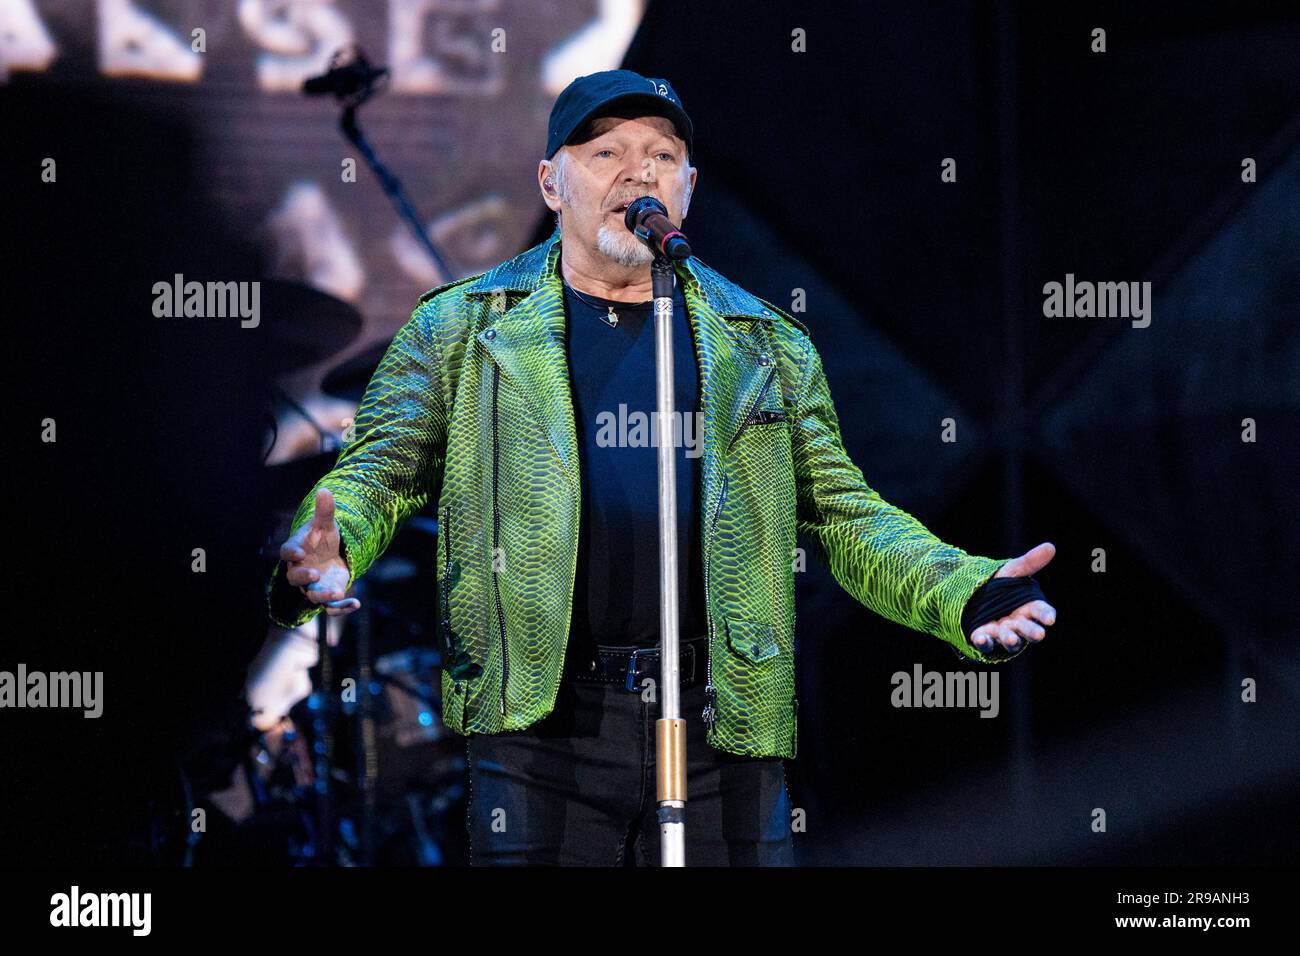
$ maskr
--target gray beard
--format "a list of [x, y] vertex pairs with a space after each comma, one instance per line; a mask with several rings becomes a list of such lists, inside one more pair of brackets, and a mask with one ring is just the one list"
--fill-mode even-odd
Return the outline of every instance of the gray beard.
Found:
[[629, 231], [605, 224], [598, 229], [597, 244], [598, 251], [621, 266], [632, 267], [653, 263], [654, 253]]

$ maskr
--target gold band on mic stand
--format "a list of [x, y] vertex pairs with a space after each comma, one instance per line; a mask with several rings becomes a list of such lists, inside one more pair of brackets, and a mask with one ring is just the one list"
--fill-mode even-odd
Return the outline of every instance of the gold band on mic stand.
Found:
[[656, 721], [656, 757], [657, 801], [686, 801], [685, 750], [685, 721], [681, 718], [664, 718]]

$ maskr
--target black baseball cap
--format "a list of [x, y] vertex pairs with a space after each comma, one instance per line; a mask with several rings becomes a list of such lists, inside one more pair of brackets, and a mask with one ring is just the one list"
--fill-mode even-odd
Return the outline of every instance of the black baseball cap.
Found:
[[551, 159], [560, 148], [578, 139], [592, 120], [605, 115], [637, 116], [642, 115], [661, 115], [672, 121], [679, 136], [685, 141], [689, 158], [693, 145], [693, 124], [683, 108], [680, 99], [667, 80], [647, 77], [633, 71], [620, 69], [600, 72], [576, 78], [558, 96], [552, 108], [548, 124], [547, 159]]

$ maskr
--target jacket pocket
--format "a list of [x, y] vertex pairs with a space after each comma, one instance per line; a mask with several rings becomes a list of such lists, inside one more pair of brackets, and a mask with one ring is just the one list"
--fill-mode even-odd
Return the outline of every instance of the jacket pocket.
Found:
[[780, 647], [775, 630], [771, 625], [765, 623], [730, 617], [727, 622], [729, 647], [739, 656], [753, 663], [762, 663], [780, 654]]
[[785, 423], [788, 419], [787, 414], [783, 411], [767, 409], [757, 409], [752, 415], [750, 419], [747, 423], [748, 427], [755, 427], [777, 423]]
[[449, 672], [444, 670], [441, 681], [442, 685], [442, 718], [445, 725], [455, 733], [467, 734], [466, 726], [468, 687], [464, 681], [455, 679]]

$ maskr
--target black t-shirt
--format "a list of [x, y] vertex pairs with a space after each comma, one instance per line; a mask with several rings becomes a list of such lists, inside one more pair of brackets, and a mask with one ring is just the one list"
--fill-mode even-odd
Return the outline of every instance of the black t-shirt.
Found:
[[[657, 448], [651, 436], [656, 400], [653, 302], [621, 303], [574, 291], [565, 284], [566, 336], [578, 441], [582, 495], [571, 643], [579, 648], [602, 645], [658, 646], [660, 617]], [[700, 554], [699, 490], [702, 437], [698, 412], [698, 365], [680, 282], [675, 287], [673, 325], [674, 407], [678, 416], [669, 440], [674, 442], [678, 528], [678, 571], [679, 637], [684, 640], [704, 635], [707, 625]], [[610, 307], [618, 315], [615, 324], [609, 322]]]

